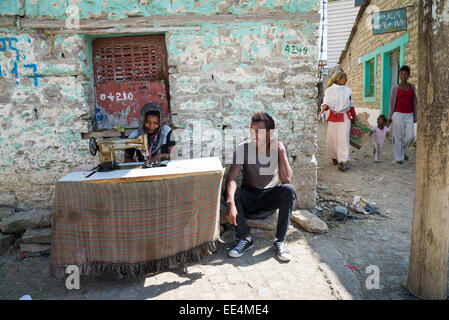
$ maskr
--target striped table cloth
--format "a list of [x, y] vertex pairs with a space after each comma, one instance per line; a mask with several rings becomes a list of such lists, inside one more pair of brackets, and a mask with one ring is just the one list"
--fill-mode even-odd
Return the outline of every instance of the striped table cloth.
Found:
[[130, 276], [139, 276], [177, 266], [182, 263], [197, 261], [215, 250], [215, 243], [219, 236], [219, 199], [224, 169], [216, 165], [209, 168], [200, 165], [201, 169], [188, 167], [189, 160], [183, 164], [180, 159], [173, 167], [144, 169], [144, 176], [140, 175], [143, 169], [119, 170], [108, 176], [124, 173], [118, 178], [105, 178], [106, 173], [95, 173], [92, 178], [84, 179], [75, 178], [87, 173], [77, 173], [78, 176], [59, 180], [56, 185], [55, 205], [52, 220], [51, 259], [51, 269], [54, 277], [64, 277], [66, 265], [78, 265], [82, 274], [98, 275], [109, 273], [119, 278]]

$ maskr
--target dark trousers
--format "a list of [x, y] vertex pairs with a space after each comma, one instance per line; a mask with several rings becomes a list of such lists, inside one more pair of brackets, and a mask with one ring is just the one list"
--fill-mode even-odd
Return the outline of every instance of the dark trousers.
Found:
[[276, 238], [280, 241], [284, 241], [285, 236], [289, 225], [292, 211], [296, 197], [296, 192], [295, 187], [291, 184], [285, 184], [267, 189], [257, 189], [247, 186], [242, 186], [237, 188], [234, 198], [238, 214], [236, 219], [237, 223], [237, 235], [239, 239], [246, 237], [251, 233], [245, 219], [246, 218], [251, 218], [251, 212], [255, 212], [262, 209], [265, 210], [270, 210], [279, 209], [276, 234]]

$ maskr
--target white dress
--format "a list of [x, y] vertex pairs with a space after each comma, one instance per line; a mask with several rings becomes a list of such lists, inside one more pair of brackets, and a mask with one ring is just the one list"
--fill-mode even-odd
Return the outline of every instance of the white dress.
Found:
[[[326, 147], [326, 157], [332, 159], [337, 159], [338, 163], [350, 161], [349, 151], [350, 149], [350, 134], [351, 122], [346, 112], [344, 112], [344, 122], [336, 122], [328, 121], [328, 125]], [[335, 84], [326, 89], [323, 104], [329, 105], [332, 110], [336, 112], [341, 112], [349, 107], [353, 107], [354, 105], [351, 97], [352, 93], [349, 87]]]

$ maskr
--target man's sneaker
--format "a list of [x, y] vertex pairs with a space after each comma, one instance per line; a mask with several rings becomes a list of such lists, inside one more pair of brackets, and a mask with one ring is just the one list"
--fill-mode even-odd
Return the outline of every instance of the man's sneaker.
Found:
[[242, 256], [244, 252], [248, 250], [254, 246], [254, 242], [252, 240], [242, 239], [240, 240], [239, 240], [237, 244], [233, 249], [228, 252], [228, 255], [233, 258], [241, 257]]
[[285, 242], [276, 241], [273, 243], [273, 247], [279, 259], [284, 262], [288, 262], [291, 260], [291, 256], [289, 251], [287, 247], [284, 243]]

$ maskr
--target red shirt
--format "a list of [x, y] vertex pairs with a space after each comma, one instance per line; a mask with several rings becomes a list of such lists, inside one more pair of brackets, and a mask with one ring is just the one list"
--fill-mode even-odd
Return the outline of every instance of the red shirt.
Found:
[[399, 89], [398, 88], [397, 94], [396, 105], [394, 111], [394, 112], [407, 113], [413, 113], [413, 98], [414, 92], [413, 94], [413, 90], [410, 86], [410, 89], [406, 91]]

